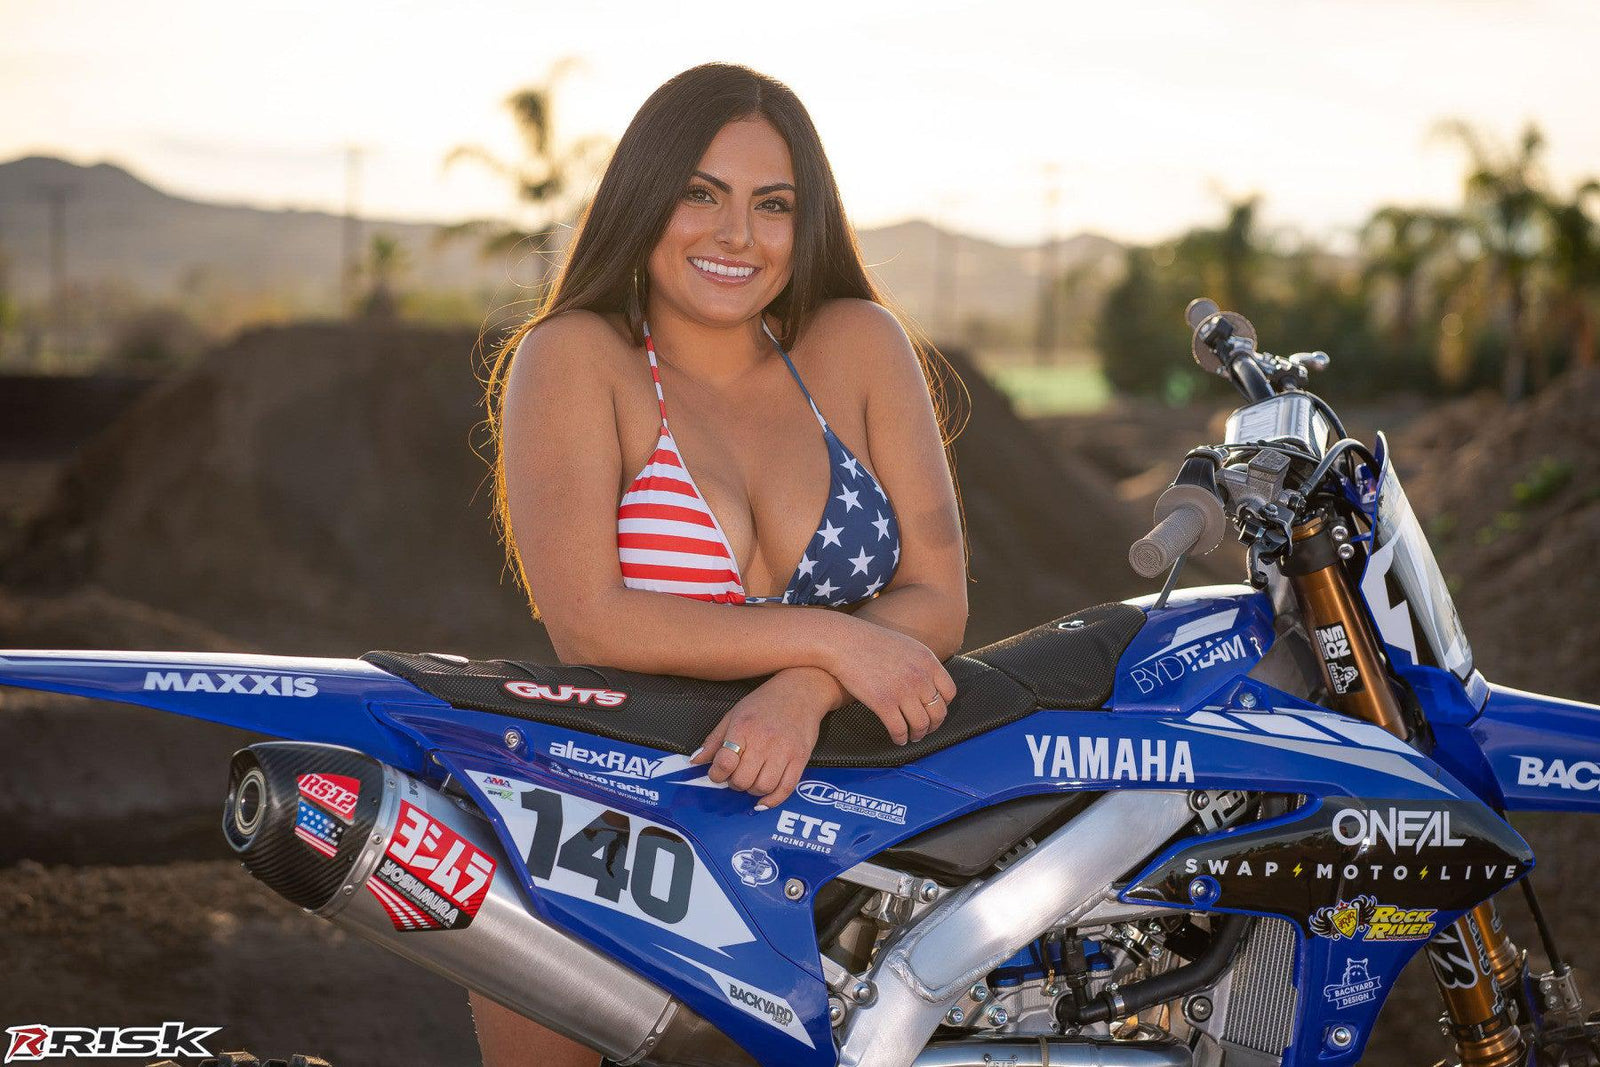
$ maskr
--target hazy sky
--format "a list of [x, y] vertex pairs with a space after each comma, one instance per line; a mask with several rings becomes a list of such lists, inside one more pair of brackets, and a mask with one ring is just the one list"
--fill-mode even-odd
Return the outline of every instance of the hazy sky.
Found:
[[1053, 223], [1064, 234], [1087, 228], [1123, 238], [1153, 238], [1219, 215], [1222, 194], [1264, 193], [1268, 221], [1323, 234], [1359, 220], [1379, 201], [1454, 203], [1462, 174], [1461, 152], [1428, 134], [1440, 117], [1466, 116], [1507, 139], [1529, 118], [1546, 129], [1551, 170], [1561, 184], [1600, 171], [1599, 1], [1593, 0], [1126, 0], [1108, 3], [816, 2], [786, 4], [391, 0], [385, 4], [319, 0], [254, 4], [191, 0], [0, 0], [0, 160], [41, 152], [89, 163], [109, 158], [176, 194], [273, 206], [342, 207], [345, 145], [362, 146], [361, 203], [366, 215], [444, 220], [508, 212], [507, 190], [469, 167], [440, 171], [451, 146], [471, 141], [511, 155], [517, 145], [502, 100], [567, 55], [583, 60], [558, 97], [565, 133], [618, 135], [650, 90], [678, 70], [712, 58], [746, 63], [787, 81], [807, 104], [822, 134], [856, 223], [866, 226], [918, 215], [1007, 240], [1036, 241], [1047, 225], [1046, 168], [1054, 166], [1061, 195]]

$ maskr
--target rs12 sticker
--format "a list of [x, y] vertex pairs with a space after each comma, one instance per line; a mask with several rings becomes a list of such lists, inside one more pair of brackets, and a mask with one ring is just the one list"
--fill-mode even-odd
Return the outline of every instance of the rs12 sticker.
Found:
[[1342, 623], [1336, 623], [1315, 628], [1319, 647], [1335, 693], [1341, 695], [1362, 691], [1364, 687], [1353, 654], [1349, 638]]
[[398, 931], [457, 929], [468, 927], [484, 901], [497, 865], [491, 857], [410, 802], [402, 801], [399, 816], [377, 870], [366, 882], [367, 889], [377, 898]]

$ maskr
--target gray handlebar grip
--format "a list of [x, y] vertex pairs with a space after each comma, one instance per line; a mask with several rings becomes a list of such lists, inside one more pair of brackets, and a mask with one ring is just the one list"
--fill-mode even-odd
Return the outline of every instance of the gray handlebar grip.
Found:
[[1206, 529], [1206, 516], [1198, 506], [1184, 505], [1174, 509], [1144, 537], [1130, 547], [1128, 558], [1133, 570], [1143, 578], [1154, 578], [1171, 567], [1177, 558], [1193, 548]]

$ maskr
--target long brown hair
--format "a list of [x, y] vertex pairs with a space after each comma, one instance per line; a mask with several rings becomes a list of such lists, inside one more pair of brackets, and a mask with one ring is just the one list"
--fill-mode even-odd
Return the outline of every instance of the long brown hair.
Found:
[[[795, 235], [790, 281], [766, 309], [779, 323], [779, 342], [789, 348], [812, 313], [830, 298], [859, 298], [890, 307], [869, 277], [819, 137], [807, 111], [791, 89], [779, 81], [740, 65], [709, 63], [686, 70], [660, 86], [637, 112], [619, 141], [592, 200], [581, 215], [566, 260], [534, 314], [512, 332], [491, 355], [486, 383], [487, 429], [491, 439], [494, 518], [514, 576], [538, 616], [511, 531], [504, 465], [502, 414], [505, 386], [516, 350], [525, 336], [547, 319], [573, 309], [622, 314], [636, 344], [643, 345], [644, 308], [648, 295], [646, 261], [668, 225], [682, 192], [716, 134], [728, 123], [759, 116], [769, 121], [787, 143], [796, 175]], [[956, 433], [946, 400], [950, 387], [965, 391], [953, 368], [901, 314], [895, 312], [911, 336], [933, 400], [947, 454]]]

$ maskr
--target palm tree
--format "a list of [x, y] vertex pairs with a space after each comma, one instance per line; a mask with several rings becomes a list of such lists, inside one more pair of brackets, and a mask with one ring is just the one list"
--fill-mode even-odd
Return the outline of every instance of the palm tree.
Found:
[[548, 275], [559, 232], [576, 217], [581, 197], [601, 158], [611, 147], [604, 138], [588, 137], [565, 143], [556, 136], [555, 93], [557, 84], [576, 66], [577, 60], [561, 59], [542, 83], [518, 89], [504, 103], [511, 112], [523, 149], [522, 159], [506, 162], [479, 145], [456, 146], [444, 160], [446, 169], [462, 161], [474, 162], [512, 183], [517, 201], [526, 208], [526, 225], [509, 225], [500, 220], [478, 219], [440, 228], [437, 240], [444, 241], [469, 236], [481, 239], [480, 252], [485, 258], [502, 255], [527, 242], [535, 253], [535, 285], [542, 285]]
[[[1441, 124], [1438, 132], [1459, 142], [1468, 153], [1470, 169], [1465, 183], [1466, 215], [1481, 245], [1491, 276], [1490, 285], [1503, 291], [1507, 344], [1502, 388], [1508, 400], [1520, 400], [1528, 388], [1530, 349], [1525, 338], [1530, 276], [1540, 254], [1540, 228], [1544, 181], [1540, 161], [1544, 140], [1537, 126], [1529, 123], [1513, 150], [1491, 145], [1469, 124], [1455, 119]], [[1542, 386], [1547, 375], [1544, 360], [1535, 352], [1533, 367], [1534, 387]]]
[[398, 317], [398, 302], [394, 289], [394, 282], [408, 265], [408, 257], [397, 239], [388, 234], [381, 233], [373, 235], [364, 272], [371, 278], [371, 288], [362, 300], [361, 313], [368, 318], [392, 320]]
[[1452, 244], [1461, 229], [1461, 220], [1445, 212], [1391, 205], [1379, 208], [1360, 229], [1359, 235], [1365, 262], [1364, 281], [1369, 285], [1387, 280], [1394, 284], [1395, 309], [1391, 326], [1391, 340], [1397, 351], [1407, 351], [1412, 345], [1419, 316], [1420, 290], [1425, 269]]
[[1586, 366], [1595, 363], [1595, 331], [1590, 301], [1600, 289], [1600, 227], [1586, 209], [1590, 198], [1600, 201], [1600, 181], [1588, 180], [1579, 187], [1570, 202], [1547, 196], [1541, 202], [1547, 233], [1545, 263], [1552, 285], [1553, 316], [1564, 321], [1571, 331], [1572, 360], [1575, 365]]

